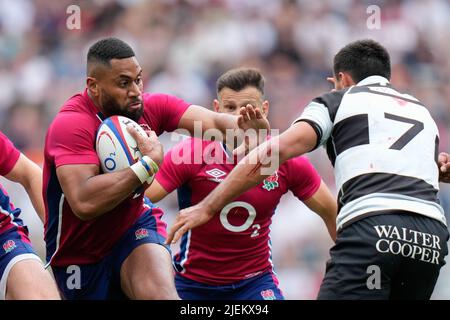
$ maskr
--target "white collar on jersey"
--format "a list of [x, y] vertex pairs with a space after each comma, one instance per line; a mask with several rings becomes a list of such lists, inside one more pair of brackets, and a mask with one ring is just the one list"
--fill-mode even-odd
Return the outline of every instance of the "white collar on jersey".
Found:
[[367, 77], [356, 84], [356, 86], [360, 86], [372, 84], [379, 84], [377, 83], [384, 85], [389, 84], [389, 80], [381, 76], [375, 75], [373, 76], [371, 76]]

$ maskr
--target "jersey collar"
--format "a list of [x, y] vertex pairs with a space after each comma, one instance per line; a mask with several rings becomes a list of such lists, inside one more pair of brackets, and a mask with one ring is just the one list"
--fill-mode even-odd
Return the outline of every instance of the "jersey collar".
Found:
[[233, 156], [232, 150], [231, 152], [227, 147], [226, 143], [222, 142], [221, 145], [225, 155], [226, 155], [227, 158], [229, 158]]
[[373, 76], [371, 76], [367, 77], [356, 84], [356, 86], [363, 86], [373, 84], [378, 84], [385, 85], [389, 84], [389, 80], [381, 76], [375, 75]]

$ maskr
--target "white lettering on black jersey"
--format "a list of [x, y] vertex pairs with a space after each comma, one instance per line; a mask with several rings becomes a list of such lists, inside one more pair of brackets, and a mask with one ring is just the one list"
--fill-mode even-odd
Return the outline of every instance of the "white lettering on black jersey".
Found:
[[294, 122], [305, 121], [312, 125], [318, 136], [318, 145], [324, 145], [335, 170], [335, 178], [338, 191], [339, 211], [337, 222], [338, 229], [360, 218], [386, 210], [404, 210], [418, 213], [438, 220], [446, 224], [444, 213], [437, 197], [439, 187], [437, 159], [439, 138], [437, 126], [426, 108], [415, 98], [409, 95], [400, 93], [391, 87], [387, 79], [379, 76], [372, 76], [363, 80], [355, 86], [343, 90], [327, 93], [313, 100], [305, 109], [302, 115]]

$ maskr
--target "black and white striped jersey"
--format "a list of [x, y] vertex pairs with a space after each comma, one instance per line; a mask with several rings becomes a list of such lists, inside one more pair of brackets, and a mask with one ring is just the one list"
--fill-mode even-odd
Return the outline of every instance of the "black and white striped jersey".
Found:
[[339, 213], [337, 220], [338, 229], [361, 218], [387, 210], [406, 210], [436, 219], [446, 224], [444, 213], [437, 197], [438, 187], [438, 173], [437, 160], [439, 139], [437, 126], [425, 106], [412, 96], [400, 93], [391, 87], [388, 80], [380, 76], [372, 76], [363, 80], [356, 85], [343, 90], [327, 93], [313, 100], [305, 109], [301, 116], [294, 122], [305, 121], [311, 124], [318, 134], [318, 145], [324, 145], [335, 170], [335, 177], [338, 194]]

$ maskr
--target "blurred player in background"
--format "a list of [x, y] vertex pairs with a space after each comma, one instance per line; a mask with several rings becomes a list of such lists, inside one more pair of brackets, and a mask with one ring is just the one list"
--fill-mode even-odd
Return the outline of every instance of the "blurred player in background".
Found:
[[[97, 42], [90, 47], [87, 57], [87, 87], [85, 91], [70, 98], [58, 113], [48, 130], [45, 145], [44, 190], [47, 219], [45, 227], [45, 238], [47, 249], [47, 261], [51, 265], [59, 287], [66, 299], [179, 299], [174, 284], [170, 250], [164, 244], [166, 226], [160, 219], [163, 211], [143, 201], [143, 189], [139, 192], [134, 191], [144, 186], [145, 181], [154, 174], [163, 159], [163, 150], [156, 136], [180, 128], [186, 129], [193, 135], [196, 120], [201, 121], [202, 130], [217, 128], [224, 134], [227, 128], [268, 128], [267, 120], [250, 106], [241, 110], [246, 117], [213, 113], [205, 108], [189, 104], [173, 95], [143, 93], [142, 70], [131, 47], [120, 39], [106, 38]], [[99, 167], [99, 160], [94, 147], [96, 132], [102, 120], [112, 115], [125, 116], [152, 130], [149, 137], [138, 136], [136, 130], [130, 129], [143, 156], [142, 160], [130, 167], [113, 173], [101, 174]]]
[[[21, 210], [13, 206], [6, 191], [0, 185], [0, 242], [2, 246], [0, 253], [0, 300], [13, 299], [17, 300], [38, 299], [60, 299], [56, 285], [49, 272], [45, 270], [42, 262], [33, 249], [28, 236], [28, 230], [19, 217]], [[43, 223], [45, 215], [41, 191], [42, 183], [42, 169], [20, 152], [4, 134], [0, 132], [0, 174], [9, 180], [20, 183], [25, 188], [38, 215]]]
[[[438, 130], [426, 107], [414, 97], [398, 92], [389, 83], [391, 73], [390, 58], [386, 49], [373, 40], [354, 41], [341, 49], [334, 57], [334, 81], [336, 90], [314, 99], [289, 129], [279, 136], [278, 145], [271, 139], [252, 151], [209, 196], [195, 206], [181, 211], [168, 235], [168, 241], [177, 239], [188, 229], [204, 223], [240, 194], [260, 183], [266, 176], [260, 172], [269, 151], [279, 147], [280, 163], [310, 151], [321, 145], [326, 145], [329, 157], [334, 167], [339, 201], [339, 213], [337, 219], [338, 234], [335, 246], [330, 251], [331, 256], [319, 294], [318, 299], [429, 299], [431, 295], [448, 252], [447, 243], [449, 235], [443, 210], [438, 202]], [[257, 159], [256, 164], [246, 161], [253, 157]]]
[[[262, 183], [235, 199], [205, 225], [190, 231], [182, 237], [180, 252], [174, 258], [176, 288], [181, 298], [190, 300], [231, 299], [253, 300], [272, 299], [284, 299], [283, 295], [278, 286], [278, 280], [273, 268], [271, 256], [270, 227], [275, 210], [283, 194], [290, 191], [323, 219], [333, 240], [335, 239], [337, 202], [306, 157], [297, 157], [288, 161]], [[154, 203], [159, 201], [178, 187], [178, 202], [181, 209], [197, 204], [222, 182], [238, 162], [224, 142], [203, 141], [196, 138], [190, 138], [176, 146], [166, 154], [163, 164], [146, 193]], [[264, 99], [264, 78], [257, 69], [233, 69], [222, 75], [217, 82], [217, 99], [213, 101], [215, 112], [238, 115], [241, 107], [250, 104], [261, 109], [267, 115], [270, 103]], [[202, 155], [202, 161], [195, 162], [197, 153]]]

